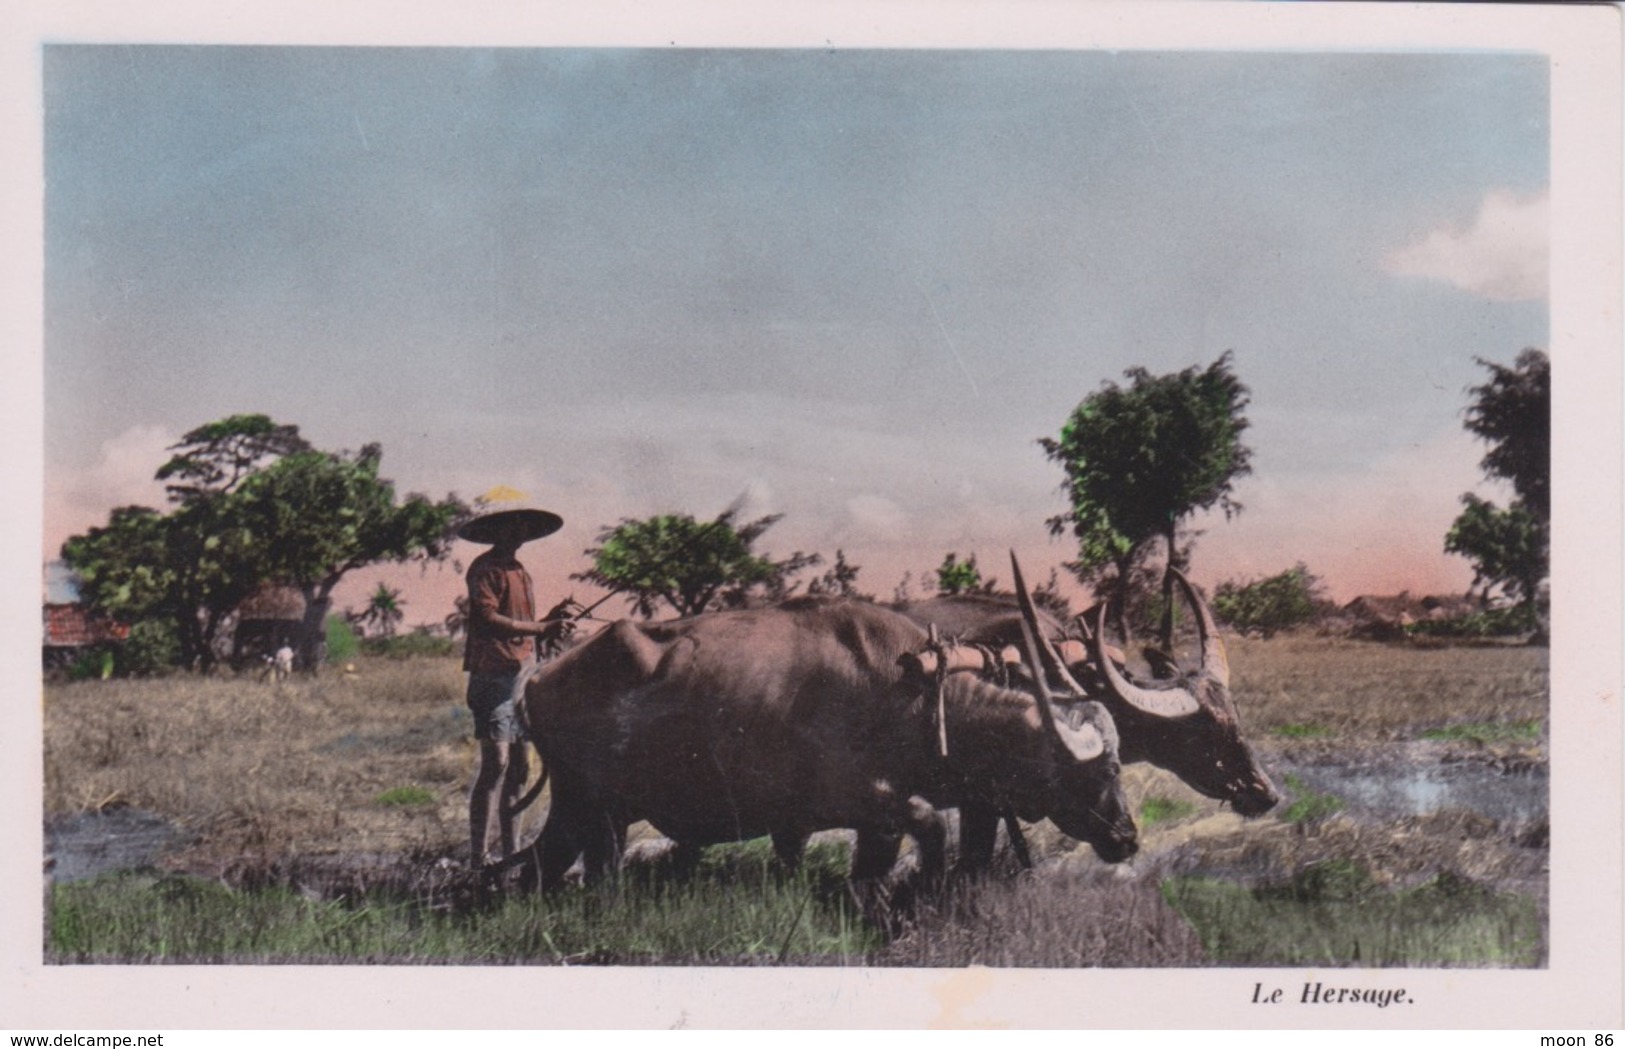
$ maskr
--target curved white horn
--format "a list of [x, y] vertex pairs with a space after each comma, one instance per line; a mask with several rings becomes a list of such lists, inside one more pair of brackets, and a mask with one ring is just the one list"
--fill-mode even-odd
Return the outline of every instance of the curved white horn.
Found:
[[1169, 568], [1170, 572], [1185, 594], [1187, 600], [1197, 615], [1203, 670], [1222, 686], [1229, 687], [1229, 667], [1226, 649], [1210, 610], [1193, 586], [1178, 569]]
[[1102, 603], [1098, 609], [1092, 640], [1092, 650], [1101, 674], [1112, 692], [1129, 705], [1149, 715], [1170, 718], [1188, 716], [1200, 709], [1200, 704], [1194, 695], [1186, 689], [1176, 688], [1154, 690], [1141, 688], [1129, 682], [1116, 667], [1115, 663], [1104, 650], [1106, 604]]
[[1043, 631], [1038, 621], [1036, 606], [1026, 585], [1015, 552], [1011, 550], [1011, 560], [1015, 586], [1024, 622], [1029, 626], [1039, 645], [1039, 656], [1046, 660], [1034, 672], [1053, 675], [1075, 697], [1081, 698], [1087, 693], [1072, 675], [1050, 639]]
[[1089, 761], [1098, 757], [1105, 752], [1105, 740], [1098, 729], [1087, 723], [1075, 729], [1064, 721], [1058, 721], [1056, 727], [1062, 742], [1073, 756], [1080, 761]]

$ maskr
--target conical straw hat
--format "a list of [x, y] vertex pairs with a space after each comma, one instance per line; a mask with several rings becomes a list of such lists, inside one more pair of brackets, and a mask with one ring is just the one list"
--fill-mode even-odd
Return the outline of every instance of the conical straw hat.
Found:
[[497, 542], [500, 525], [509, 520], [520, 520], [527, 526], [523, 542], [541, 538], [560, 530], [563, 524], [562, 517], [532, 504], [524, 493], [504, 485], [498, 485], [474, 500], [474, 507], [478, 514], [458, 528], [457, 535], [461, 538], [475, 543], [490, 544]]

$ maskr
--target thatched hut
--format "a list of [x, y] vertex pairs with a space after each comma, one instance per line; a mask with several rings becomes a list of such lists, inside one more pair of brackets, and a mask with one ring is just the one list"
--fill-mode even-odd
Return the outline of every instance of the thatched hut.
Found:
[[237, 668], [268, 657], [284, 644], [296, 645], [306, 610], [306, 601], [297, 587], [266, 584], [244, 601], [235, 609], [236, 623], [232, 636], [231, 663]]

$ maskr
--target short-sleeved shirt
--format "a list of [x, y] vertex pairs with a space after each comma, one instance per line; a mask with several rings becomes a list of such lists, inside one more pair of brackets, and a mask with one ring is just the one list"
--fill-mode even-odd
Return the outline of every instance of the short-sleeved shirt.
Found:
[[517, 559], [496, 557], [494, 551], [488, 551], [472, 561], [466, 576], [469, 600], [464, 671], [489, 674], [511, 673], [534, 658], [535, 646], [532, 635], [511, 633], [491, 625], [488, 617], [493, 614], [532, 622], [536, 619], [531, 577]]

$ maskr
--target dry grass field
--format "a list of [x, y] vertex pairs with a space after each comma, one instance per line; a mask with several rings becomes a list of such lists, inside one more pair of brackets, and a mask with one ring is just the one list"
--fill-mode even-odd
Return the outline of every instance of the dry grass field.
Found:
[[[329, 672], [275, 684], [244, 676], [47, 683], [45, 690], [45, 816], [49, 827], [86, 811], [157, 813], [180, 835], [147, 872], [56, 884], [47, 927], [46, 958], [55, 961], [354, 961], [1061, 965], [1359, 964], [1544, 965], [1546, 827], [1544, 811], [1497, 812], [1501, 786], [1543, 784], [1548, 703], [1545, 649], [1517, 647], [1413, 648], [1303, 636], [1231, 643], [1234, 693], [1247, 731], [1288, 797], [1272, 814], [1246, 822], [1157, 769], [1132, 765], [1123, 777], [1143, 830], [1143, 852], [1127, 867], [1109, 868], [1045, 823], [1029, 830], [1041, 866], [920, 902], [894, 935], [883, 936], [856, 918], [841, 884], [842, 847], [827, 843], [796, 879], [774, 871], [762, 843], [722, 851], [680, 886], [652, 866], [623, 882], [623, 899], [587, 893], [546, 900], [479, 897], [461, 872], [466, 790], [476, 756], [454, 659], [360, 660], [356, 674]], [[1478, 787], [1427, 811], [1405, 812], [1315, 784], [1317, 777], [1352, 773], [1383, 784], [1443, 773]], [[528, 816], [527, 837], [545, 812], [546, 794]], [[183, 915], [202, 915], [210, 930], [185, 929]], [[155, 924], [166, 929], [163, 949], [148, 945]]]

